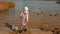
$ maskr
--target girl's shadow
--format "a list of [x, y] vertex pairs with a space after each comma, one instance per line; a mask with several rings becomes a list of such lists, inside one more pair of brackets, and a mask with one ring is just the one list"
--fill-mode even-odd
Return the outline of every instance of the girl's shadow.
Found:
[[12, 30], [12, 26], [13, 27], [11, 24], [5, 23], [5, 26]]

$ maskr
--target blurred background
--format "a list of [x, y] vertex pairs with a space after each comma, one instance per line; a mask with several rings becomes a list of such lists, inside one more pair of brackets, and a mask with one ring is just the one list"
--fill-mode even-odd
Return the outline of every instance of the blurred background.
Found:
[[[40, 32], [41, 28], [42, 28], [42, 29], [51, 31], [51, 30], [55, 28], [59, 28], [59, 32], [60, 30], [60, 0], [0, 0], [0, 33], [3, 34], [5, 34], [2, 32], [6, 32], [4, 33], [8, 34], [12, 31], [11, 30], [5, 27], [5, 23], [8, 23], [12, 25], [18, 25], [19, 26], [21, 22], [20, 15], [20, 14], [23, 10], [26, 5], [29, 9], [29, 20], [28, 27], [32, 29], [32, 30], [31, 30], [33, 34], [39, 34], [39, 33], [44, 34], [48, 34], [47, 32], [41, 31]], [[38, 31], [35, 31], [36, 29]], [[49, 31], [49, 34], [51, 33]], [[41, 33], [43, 32], [44, 32], [45, 33]], [[34, 28], [35, 30], [33, 30]], [[8, 31], [8, 32], [7, 33], [7, 31]], [[34, 32], [35, 33], [33, 33], [33, 32]]]

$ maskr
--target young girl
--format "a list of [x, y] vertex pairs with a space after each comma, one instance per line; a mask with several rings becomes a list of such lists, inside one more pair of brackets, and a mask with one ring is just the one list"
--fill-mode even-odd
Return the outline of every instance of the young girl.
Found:
[[28, 19], [29, 14], [28, 11], [28, 7], [25, 7], [23, 12], [21, 12], [22, 24], [21, 22], [20, 31], [21, 34], [22, 30], [26, 31]]

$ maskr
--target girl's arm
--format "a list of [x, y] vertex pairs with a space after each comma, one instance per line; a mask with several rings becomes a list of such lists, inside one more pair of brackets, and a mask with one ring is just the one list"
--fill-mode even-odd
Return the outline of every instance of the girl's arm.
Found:
[[27, 14], [27, 18], [26, 19], [28, 23], [29, 20], [29, 14]]
[[22, 14], [21, 12], [20, 18], [22, 18]]

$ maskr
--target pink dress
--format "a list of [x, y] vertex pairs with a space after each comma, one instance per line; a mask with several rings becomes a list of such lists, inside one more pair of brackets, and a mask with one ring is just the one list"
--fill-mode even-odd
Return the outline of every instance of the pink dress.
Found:
[[22, 25], [26, 25], [28, 21], [28, 13], [25, 15], [22, 11], [21, 15], [22, 19]]

